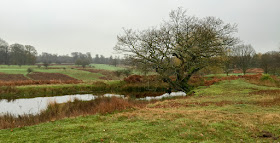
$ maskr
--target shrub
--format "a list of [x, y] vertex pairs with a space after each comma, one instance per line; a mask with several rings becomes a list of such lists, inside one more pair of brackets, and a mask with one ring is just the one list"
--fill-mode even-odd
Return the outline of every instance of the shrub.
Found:
[[260, 80], [263, 81], [268, 80], [273, 81], [273, 79], [270, 75], [266, 74], [265, 74], [261, 76]]
[[27, 70], [28, 74], [34, 71], [33, 70], [32, 68], [28, 68]]
[[125, 82], [130, 83], [138, 83], [142, 81], [142, 76], [138, 75], [133, 75], [129, 76], [125, 78], [124, 79]]
[[121, 71], [123, 72], [122, 73], [126, 76], [128, 77], [128, 76], [132, 74], [132, 70], [130, 69], [125, 69]]
[[118, 77], [120, 77], [122, 75], [122, 71], [120, 70], [116, 70], [118, 71], [114, 71], [114, 74]]
[[44, 63], [43, 61], [43, 66], [47, 69], [49, 65], [49, 63], [45, 61]]
[[122, 76], [120, 75], [125, 75], [127, 77], [131, 75], [132, 74], [132, 70], [130, 69], [122, 69], [124, 70], [120, 70], [114, 71], [114, 74], [118, 77]]

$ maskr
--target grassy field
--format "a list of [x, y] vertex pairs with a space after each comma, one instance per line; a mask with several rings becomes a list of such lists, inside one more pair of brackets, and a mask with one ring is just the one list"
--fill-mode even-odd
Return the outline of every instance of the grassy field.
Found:
[[[32, 68], [33, 70], [33, 72], [40, 72], [55, 73], [59, 73], [67, 75], [76, 79], [85, 81], [86, 82], [94, 80], [96, 80], [100, 77], [105, 76], [99, 73], [93, 73], [76, 69], [77, 68], [71, 68], [75, 65], [57, 65], [49, 66], [48, 69], [44, 68], [42, 65], [41, 69], [34, 65], [25, 65], [20, 67], [15, 65], [9, 65], [11, 66], [4, 65], [0, 65], [0, 73], [11, 74], [22, 74], [26, 76], [28, 72], [27, 71], [28, 68]], [[90, 65], [94, 67], [94, 69], [100, 69], [112, 71], [123, 69], [125, 69], [124, 68], [112, 66], [111, 65], [99, 64], [92, 64]], [[58, 68], [56, 69], [51, 69], [53, 68]]]
[[91, 64], [91, 66], [92, 66], [96, 69], [102, 69], [112, 71], [121, 70], [125, 68], [120, 67], [116, 67], [111, 65], [101, 64]]
[[[205, 75], [205, 77], [226, 77], [228, 75], [227, 74], [207, 74], [209, 75]], [[229, 77], [230, 76], [234, 76], [245, 75], [242, 73], [232, 73], [228, 74]], [[246, 73], [246, 75], [252, 75], [257, 73]]]
[[242, 80], [234, 80], [232, 81], [223, 81], [209, 87], [200, 87], [194, 91], [196, 95], [182, 98], [160, 101], [146, 105], [144, 108], [137, 108], [125, 111], [102, 115], [81, 116], [76, 118], [71, 118], [50, 122], [28, 127], [0, 130], [0, 142], [203, 142], [207, 143], [214, 142], [280, 142], [280, 129], [280, 88], [260, 86], [248, 83]]

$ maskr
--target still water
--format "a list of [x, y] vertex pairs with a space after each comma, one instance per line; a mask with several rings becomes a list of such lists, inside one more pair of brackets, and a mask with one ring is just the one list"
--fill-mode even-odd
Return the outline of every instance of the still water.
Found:
[[[28, 98], [20, 99], [16, 99], [11, 101], [5, 100], [7, 99], [0, 100], [0, 116], [8, 113], [15, 116], [27, 114], [31, 114], [35, 115], [40, 113], [41, 111], [46, 109], [48, 105], [48, 104], [56, 102], [57, 103], [67, 103], [65, 102], [71, 101], [71, 102], [75, 99], [86, 101], [94, 100], [95, 99], [103, 96], [98, 96], [90, 94], [86, 94], [78, 95], [80, 94], [76, 95], [67, 95], [63, 96], [45, 97]], [[181, 96], [185, 96], [187, 95], [183, 92], [173, 92], [169, 94], [167, 93], [166, 93], [160, 96], [152, 97], [139, 98], [135, 100], [159, 100], [165, 98], [176, 97]], [[125, 96], [124, 95], [110, 94], [104, 94], [103, 97], [112, 97], [114, 96], [120, 98], [124, 98]]]
[[85, 101], [93, 100], [98, 97], [90, 94], [87, 94], [83, 95], [68, 95], [62, 96], [46, 97], [42, 97], [18, 99], [10, 101], [3, 99], [4, 100], [0, 100], [0, 115], [6, 114], [6, 113], [14, 115], [17, 115], [32, 114], [34, 115], [40, 113], [40, 111], [45, 110], [47, 107], [49, 103], [54, 103], [52, 102], [60, 103], [64, 103], [70, 101], [74, 101], [72, 100], [76, 99], [80, 100]]

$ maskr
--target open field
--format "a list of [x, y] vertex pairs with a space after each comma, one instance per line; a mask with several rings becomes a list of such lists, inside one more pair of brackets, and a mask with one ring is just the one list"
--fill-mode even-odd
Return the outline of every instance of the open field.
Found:
[[83, 116], [55, 121], [50, 122], [28, 127], [0, 130], [0, 137], [2, 142], [253, 142], [280, 142], [280, 94], [279, 96], [280, 88], [272, 87], [260, 86], [248, 83], [241, 79], [229, 81], [222, 81], [208, 87], [200, 87], [196, 89], [194, 95], [183, 98], [159, 101], [154, 103], [150, 103], [143, 107], [136, 107], [132, 110], [125, 110], [118, 112], [107, 114], [100, 114], [88, 116]]
[[101, 64], [92, 64], [89, 66], [94, 66], [95, 69], [100, 69], [112, 71], [121, 70], [126, 68], [120, 67], [116, 67], [111, 65]]
[[[33, 80], [4, 82], [0, 82], [0, 85], [6, 85], [4, 86], [0, 86], [0, 98], [3, 99], [31, 98], [34, 97], [59, 96], [63, 95], [80, 94], [94, 94], [117, 93], [122, 94], [137, 93], [136, 97], [140, 97], [149, 96], [149, 94], [155, 94], [152, 92], [167, 92], [168, 85], [160, 80], [156, 75], [146, 76], [133, 75], [126, 78], [122, 81], [118, 80], [102, 80], [86, 82], [82, 82], [79, 80], [74, 80], [69, 76], [64, 75], [66, 79], [56, 80]], [[202, 77], [196, 76], [192, 77], [188, 83], [194, 87], [205, 86], [209, 86], [218, 82], [225, 80], [231, 80], [244, 79], [249, 82], [254, 84], [268, 86], [280, 87], [280, 81], [278, 77], [273, 76], [257, 74], [257, 75], [234, 76], [222, 77]], [[51, 76], [46, 77], [45, 75], [51, 74], [55, 77], [60, 73], [39, 73], [45, 76], [43, 78], [51, 78]], [[26, 76], [29, 78], [29, 76], [37, 73], [32, 73]]]
[[[0, 68], [0, 73], [5, 74], [21, 74], [27, 77], [28, 79], [27, 74], [28, 74], [27, 69], [29, 68], [33, 69], [33, 72], [37, 72], [56, 73], [64, 74], [68, 76], [69, 76], [78, 80], [82, 80], [86, 82], [97, 80], [102, 77], [104, 77], [107, 75], [103, 75], [102, 72], [90, 72], [82, 70], [79, 69], [82, 67], [78, 67], [74, 65], [53, 65], [49, 66], [46, 70], [46, 68], [42, 66], [39, 69], [37, 66], [33, 65], [28, 66], [26, 65], [20, 67], [15, 65], [11, 65], [9, 66], [5, 65], [1, 65]], [[122, 69], [124, 68], [119, 67], [115, 67], [110, 65], [98, 64], [93, 64], [90, 66], [94, 66], [94, 68], [90, 68], [88, 69], [103, 70], [107, 70], [112, 71]]]

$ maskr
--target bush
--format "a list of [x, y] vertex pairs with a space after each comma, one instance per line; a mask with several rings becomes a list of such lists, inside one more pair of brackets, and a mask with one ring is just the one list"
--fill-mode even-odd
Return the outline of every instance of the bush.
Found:
[[130, 69], [122, 69], [124, 70], [120, 70], [114, 71], [114, 74], [118, 77], [122, 76], [120, 75], [125, 75], [127, 77], [131, 75], [132, 74], [132, 70]]
[[128, 76], [132, 74], [132, 70], [130, 69], [126, 69], [122, 70], [123, 74], [128, 77]]
[[132, 75], [127, 77], [123, 80], [126, 82], [129, 83], [138, 83], [142, 81], [142, 76], [138, 75]]
[[114, 71], [114, 74], [118, 77], [120, 77], [122, 75], [122, 71], [120, 70], [116, 70], [118, 71]]
[[272, 77], [270, 75], [266, 74], [262, 75], [263, 76], [259, 79], [262, 81], [268, 80], [273, 81], [274, 81]]
[[28, 74], [34, 71], [33, 70], [32, 68], [28, 68], [27, 70]]

